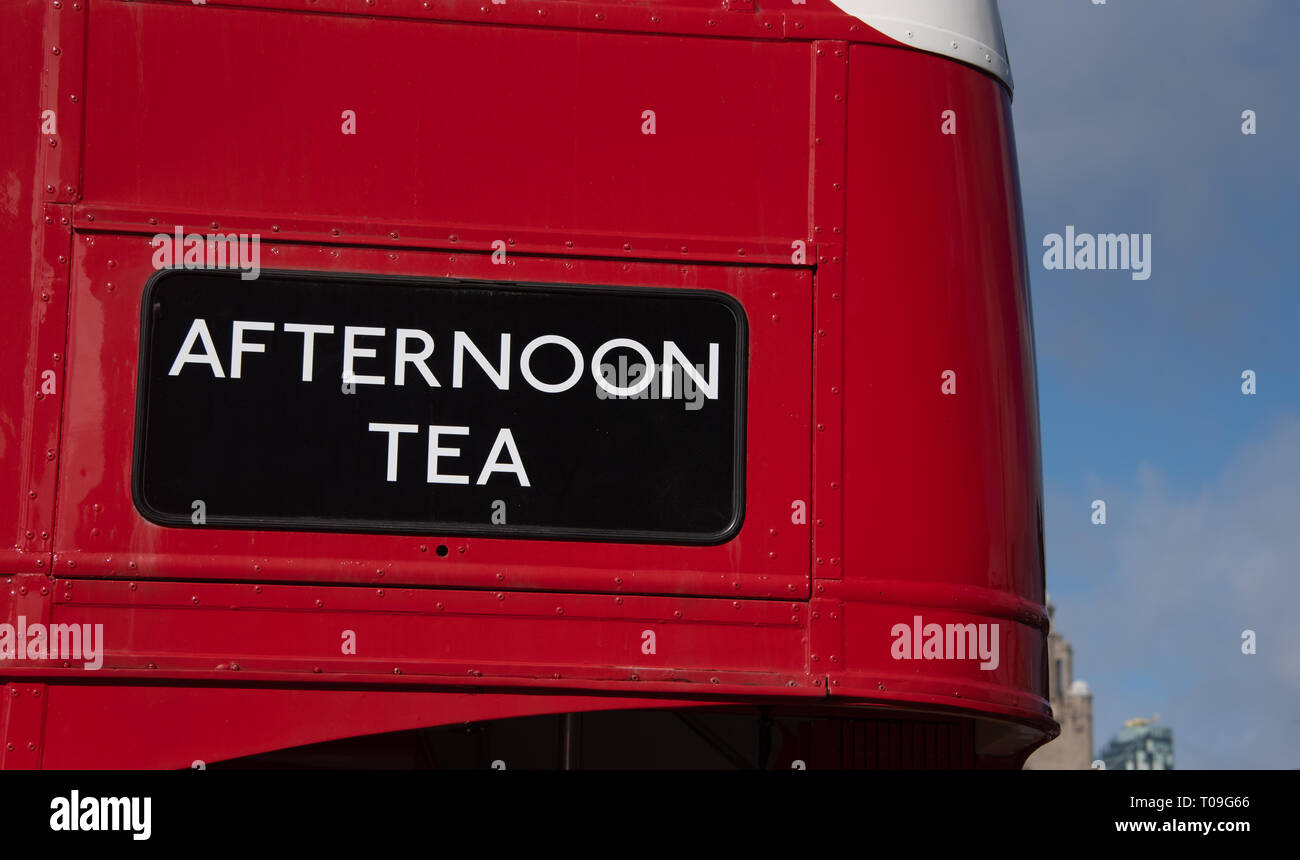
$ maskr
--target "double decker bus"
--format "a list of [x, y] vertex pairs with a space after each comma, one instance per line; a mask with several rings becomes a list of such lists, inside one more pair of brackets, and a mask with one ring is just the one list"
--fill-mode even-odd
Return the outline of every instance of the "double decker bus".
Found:
[[9, 0], [0, 33], [7, 68], [0, 229], [0, 576], [0, 766], [7, 768], [367, 767], [498, 768], [1015, 768], [1058, 731], [1048, 704], [1040, 462], [1028, 279], [1010, 108], [1012, 83], [995, 0], [538, 0]]

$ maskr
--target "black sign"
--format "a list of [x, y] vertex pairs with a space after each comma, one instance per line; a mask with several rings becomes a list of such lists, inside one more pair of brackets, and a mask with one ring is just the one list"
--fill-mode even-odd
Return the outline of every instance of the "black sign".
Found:
[[701, 544], [724, 542], [738, 531], [743, 515], [746, 324], [741, 305], [722, 293], [676, 289], [603, 288], [265, 272], [256, 280], [242, 280], [236, 272], [167, 270], [153, 277], [144, 294], [133, 494], [143, 516], [170, 526], [451, 534]]

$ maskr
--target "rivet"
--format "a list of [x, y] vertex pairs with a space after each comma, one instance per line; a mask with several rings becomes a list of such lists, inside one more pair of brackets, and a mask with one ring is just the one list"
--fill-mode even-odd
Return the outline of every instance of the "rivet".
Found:
[[200, 599], [196, 596], [192, 596], [192, 603], [194, 604], [198, 604]]
[[315, 601], [315, 604], [317, 608], [323, 608], [323, 601], [319, 599]]

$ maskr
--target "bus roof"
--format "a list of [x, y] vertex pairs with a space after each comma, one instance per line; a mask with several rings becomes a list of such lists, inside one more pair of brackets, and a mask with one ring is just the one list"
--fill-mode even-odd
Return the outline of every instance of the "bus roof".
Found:
[[838, 8], [892, 39], [920, 50], [947, 56], [987, 70], [1012, 90], [1013, 84], [999, 13], [996, 0], [831, 0]]

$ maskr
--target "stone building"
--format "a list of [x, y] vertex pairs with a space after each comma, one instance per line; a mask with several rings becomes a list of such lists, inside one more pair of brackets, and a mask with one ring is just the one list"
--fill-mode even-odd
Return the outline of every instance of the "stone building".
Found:
[[1052, 625], [1048, 639], [1049, 665], [1049, 697], [1054, 716], [1061, 726], [1061, 735], [1033, 753], [1026, 762], [1025, 769], [1090, 769], [1093, 761], [1093, 723], [1091, 691], [1085, 681], [1074, 679], [1072, 663], [1072, 645], [1055, 630], [1054, 616], [1055, 608], [1048, 595], [1047, 609]]

